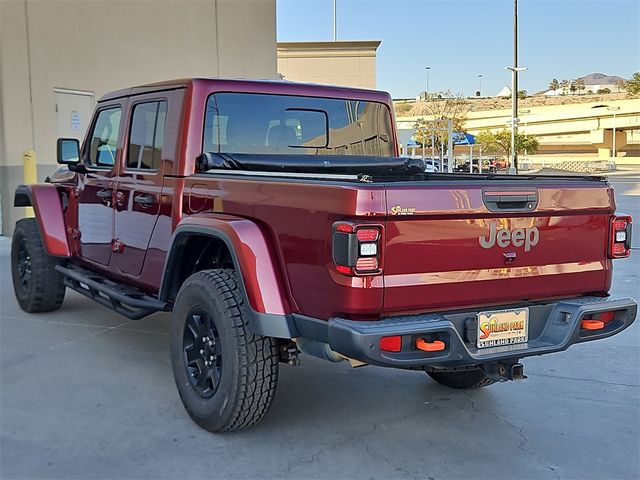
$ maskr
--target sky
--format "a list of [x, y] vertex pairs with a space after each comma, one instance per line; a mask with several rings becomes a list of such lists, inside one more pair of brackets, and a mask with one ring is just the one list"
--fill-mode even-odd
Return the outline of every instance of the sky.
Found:
[[[513, 0], [337, 0], [337, 24], [338, 40], [381, 40], [377, 58], [377, 89], [389, 91], [394, 98], [414, 97], [426, 88], [426, 66], [431, 66], [429, 73], [429, 88], [430, 92], [450, 90], [472, 96], [479, 87], [478, 75], [482, 75], [482, 95], [494, 95], [506, 85], [510, 85], [510, 73], [503, 68], [513, 64]], [[519, 65], [529, 69], [519, 74], [520, 88], [532, 93], [545, 89], [553, 78], [569, 80], [596, 72], [629, 78], [633, 72], [640, 71], [640, 0], [519, 0]], [[277, 0], [277, 41], [324, 41], [333, 39], [333, 0]]]

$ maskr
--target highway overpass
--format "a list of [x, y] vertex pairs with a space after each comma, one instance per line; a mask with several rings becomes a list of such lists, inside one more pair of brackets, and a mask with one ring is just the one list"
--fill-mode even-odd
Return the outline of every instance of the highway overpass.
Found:
[[[614, 123], [615, 121], [617, 163], [640, 163], [640, 99], [629, 99], [606, 102], [601, 101], [563, 105], [528, 107], [520, 109], [519, 114], [520, 121], [519, 126], [520, 132], [536, 136], [541, 144], [537, 156], [552, 158], [557, 157], [589, 160], [610, 158], [612, 154]], [[465, 126], [468, 133], [477, 134], [484, 130], [497, 131], [504, 128], [510, 128], [511, 109], [501, 109], [469, 112]], [[409, 138], [413, 131], [413, 126], [419, 117], [396, 117], [401, 140]]]

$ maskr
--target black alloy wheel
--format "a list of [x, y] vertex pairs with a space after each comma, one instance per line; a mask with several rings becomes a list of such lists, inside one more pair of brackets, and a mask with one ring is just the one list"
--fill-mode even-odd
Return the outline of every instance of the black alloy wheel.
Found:
[[21, 285], [26, 289], [31, 281], [32, 269], [32, 260], [29, 251], [26, 239], [22, 238], [20, 242], [18, 248], [17, 269]]
[[202, 398], [211, 398], [217, 390], [220, 383], [223, 365], [222, 358], [222, 348], [220, 338], [214, 323], [209, 315], [199, 306], [195, 306], [189, 311], [187, 321], [185, 322], [183, 340], [184, 361], [188, 377], [193, 387]]

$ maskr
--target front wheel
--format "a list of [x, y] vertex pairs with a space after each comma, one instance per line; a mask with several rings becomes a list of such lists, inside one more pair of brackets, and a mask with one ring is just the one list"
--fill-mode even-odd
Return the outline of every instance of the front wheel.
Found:
[[249, 329], [247, 320], [242, 313], [244, 298], [235, 271], [216, 269], [197, 272], [188, 278], [181, 287], [174, 306], [171, 333], [171, 358], [175, 381], [182, 401], [188, 413], [197, 424], [210, 432], [222, 432], [242, 429], [258, 423], [267, 412], [274, 398], [277, 384], [279, 355], [277, 343], [274, 339], [253, 334]]
[[495, 381], [485, 375], [484, 371], [479, 366], [468, 370], [454, 371], [427, 371], [426, 373], [435, 381], [440, 384], [450, 388], [461, 389], [472, 389], [479, 388], [491, 385], [495, 383]]

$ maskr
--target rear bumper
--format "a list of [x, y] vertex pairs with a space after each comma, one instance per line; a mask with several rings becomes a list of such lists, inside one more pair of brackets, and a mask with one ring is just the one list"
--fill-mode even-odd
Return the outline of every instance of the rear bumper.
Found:
[[[446, 368], [495, 362], [503, 360], [545, 354], [564, 350], [574, 344], [608, 337], [616, 334], [628, 327], [636, 319], [637, 303], [633, 298], [611, 296], [607, 297], [582, 297], [551, 303], [529, 305], [529, 339], [527, 343], [477, 349], [476, 344], [477, 312], [437, 313], [389, 318], [377, 321], [355, 321], [335, 318], [328, 321], [328, 336], [326, 340], [314, 335], [309, 336], [328, 343], [331, 349], [343, 355], [369, 364], [400, 368], [410, 368], [439, 367]], [[586, 330], [580, 327], [585, 316], [615, 310], [615, 318], [599, 330]], [[415, 348], [416, 339], [425, 337], [443, 341], [446, 346], [443, 351], [427, 352]], [[380, 337], [402, 335], [402, 351], [390, 352], [379, 350]], [[317, 332], [319, 328], [308, 329], [296, 322], [299, 331]]]

